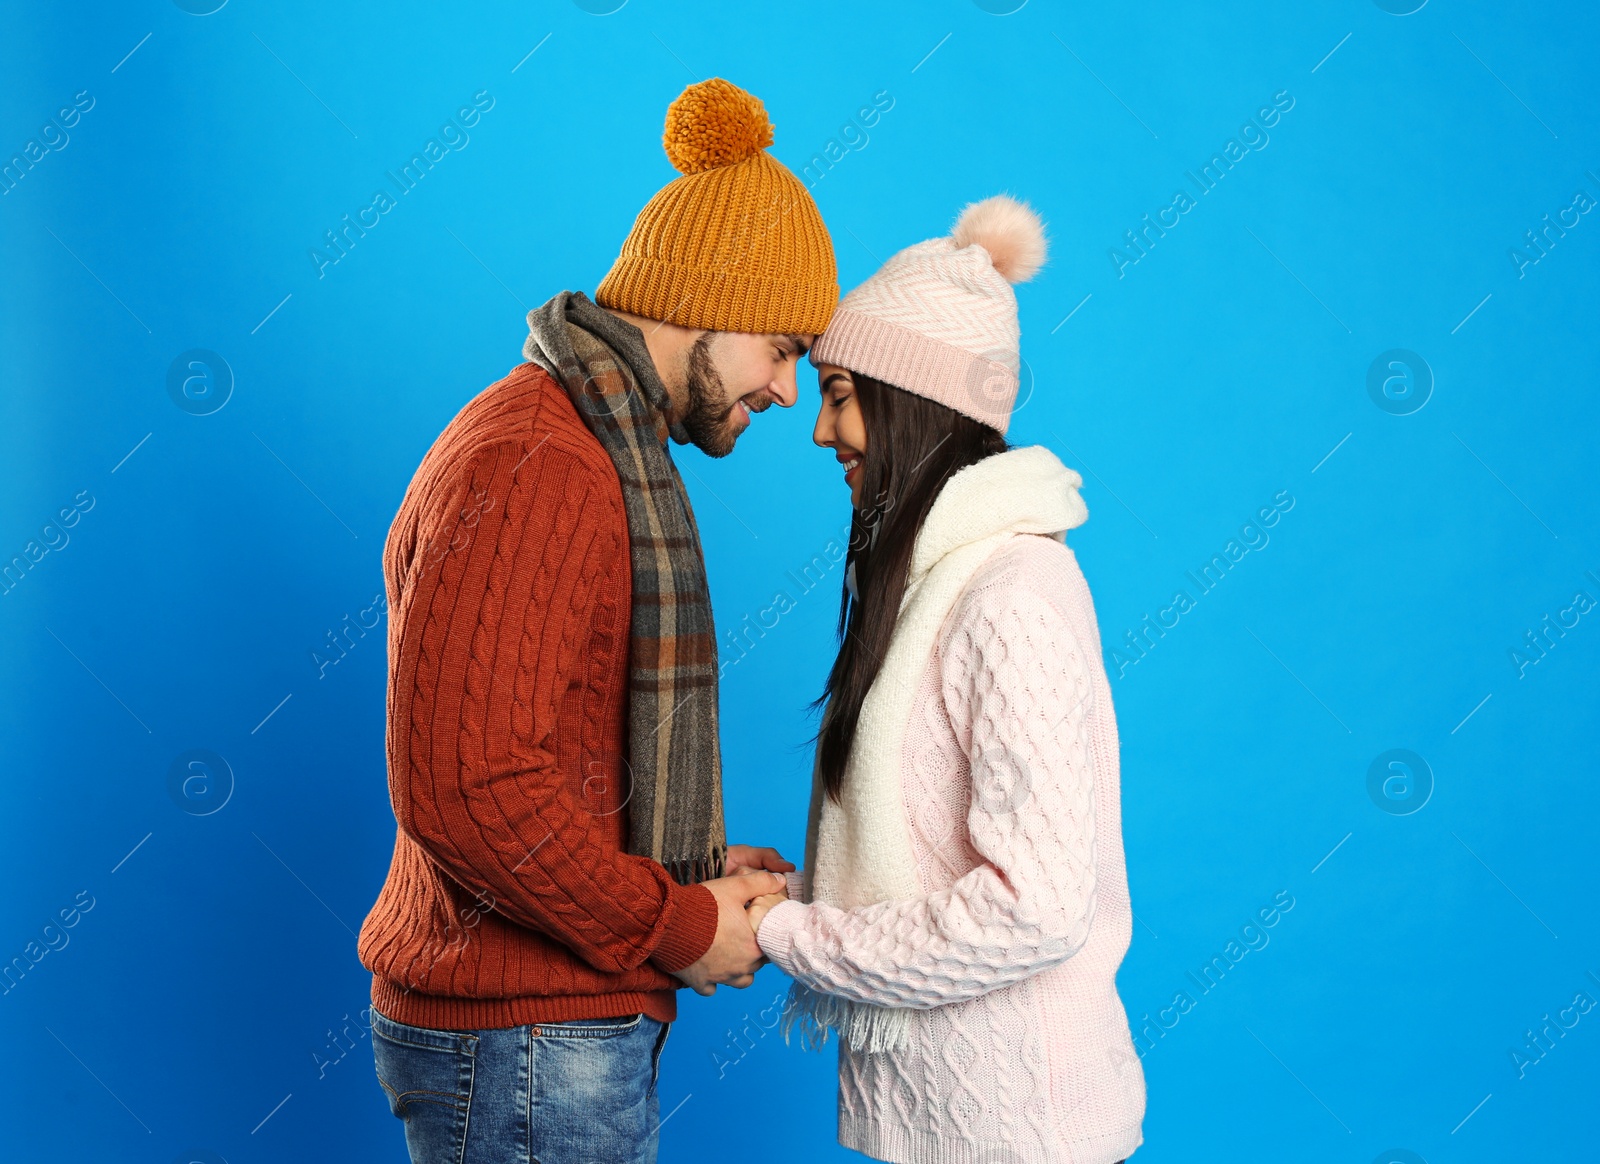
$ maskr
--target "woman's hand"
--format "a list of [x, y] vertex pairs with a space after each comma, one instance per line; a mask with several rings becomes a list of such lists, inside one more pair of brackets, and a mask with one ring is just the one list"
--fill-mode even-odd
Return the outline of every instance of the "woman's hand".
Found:
[[787, 889], [782, 891], [764, 895], [752, 899], [747, 906], [747, 916], [753, 933], [758, 933], [761, 921], [767, 912], [774, 906], [780, 902], [788, 900]]

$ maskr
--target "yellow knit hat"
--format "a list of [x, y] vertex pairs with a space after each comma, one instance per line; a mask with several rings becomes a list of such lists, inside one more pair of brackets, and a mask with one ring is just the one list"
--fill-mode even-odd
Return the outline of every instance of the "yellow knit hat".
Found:
[[687, 87], [667, 111], [663, 143], [670, 162], [683, 175], [662, 188], [640, 212], [618, 258], [594, 295], [599, 305], [692, 328], [755, 333], [819, 334], [825, 329], [840, 296], [831, 238], [807, 189], [790, 170], [764, 151], [772, 141], [772, 127], [760, 100], [724, 79], [714, 78]]

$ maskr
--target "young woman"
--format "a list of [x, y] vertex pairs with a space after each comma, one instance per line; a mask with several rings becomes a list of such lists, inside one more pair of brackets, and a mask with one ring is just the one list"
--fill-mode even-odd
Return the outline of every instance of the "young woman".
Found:
[[839, 1033], [839, 1141], [848, 1148], [901, 1164], [976, 1164], [984, 1162], [1115, 1164], [1142, 1144], [1145, 1084], [1114, 978], [1132, 935], [1120, 824], [1118, 738], [1091, 595], [1064, 533], [1087, 519], [1078, 475], [1043, 446], [1010, 448], [1004, 438], [1018, 387], [1018, 323], [1013, 284], [1030, 278], [1045, 257], [1043, 227], [1029, 208], [1002, 195], [966, 208], [951, 235], [908, 247], [843, 300], [815, 349], [822, 403], [813, 438], [841, 461], [855, 513], [840, 620], [841, 649], [826, 683], [803, 870], [789, 874], [789, 894], [758, 899], [750, 914], [763, 953], [794, 978], [783, 1030], [798, 1024], [812, 1047]]

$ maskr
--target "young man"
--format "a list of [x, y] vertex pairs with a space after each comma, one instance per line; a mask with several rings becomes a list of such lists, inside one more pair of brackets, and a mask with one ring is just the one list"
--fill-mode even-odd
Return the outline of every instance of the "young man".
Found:
[[688, 88], [668, 112], [664, 145], [681, 174], [648, 202], [594, 299], [565, 291], [529, 314], [524, 363], [465, 405], [422, 460], [389, 533], [383, 561], [390, 607], [387, 766], [398, 833], [387, 882], [361, 930], [358, 955], [373, 975], [371, 1017], [377, 1072], [393, 1113], [404, 1121], [412, 1161], [654, 1161], [658, 1136], [657, 1071], [681, 984], [711, 995], [719, 984], [746, 987], [763, 960], [745, 910], [752, 898], [785, 891], [792, 865], [772, 849], [724, 843], [715, 644], [698, 531], [668, 440], [726, 456], [755, 413], [796, 402], [796, 365], [830, 317], [839, 296], [831, 240], [802, 182], [765, 152], [772, 133], [759, 100], [718, 78]]

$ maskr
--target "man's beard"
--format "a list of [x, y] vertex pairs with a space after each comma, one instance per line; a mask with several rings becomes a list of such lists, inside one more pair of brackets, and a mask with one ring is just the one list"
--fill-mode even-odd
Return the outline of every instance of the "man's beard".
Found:
[[714, 334], [709, 332], [697, 338], [689, 350], [686, 366], [686, 391], [688, 406], [681, 420], [693, 444], [711, 457], [718, 458], [728, 455], [733, 449], [739, 433], [729, 420], [738, 401], [726, 402], [726, 391], [720, 374], [710, 354], [709, 347]]

